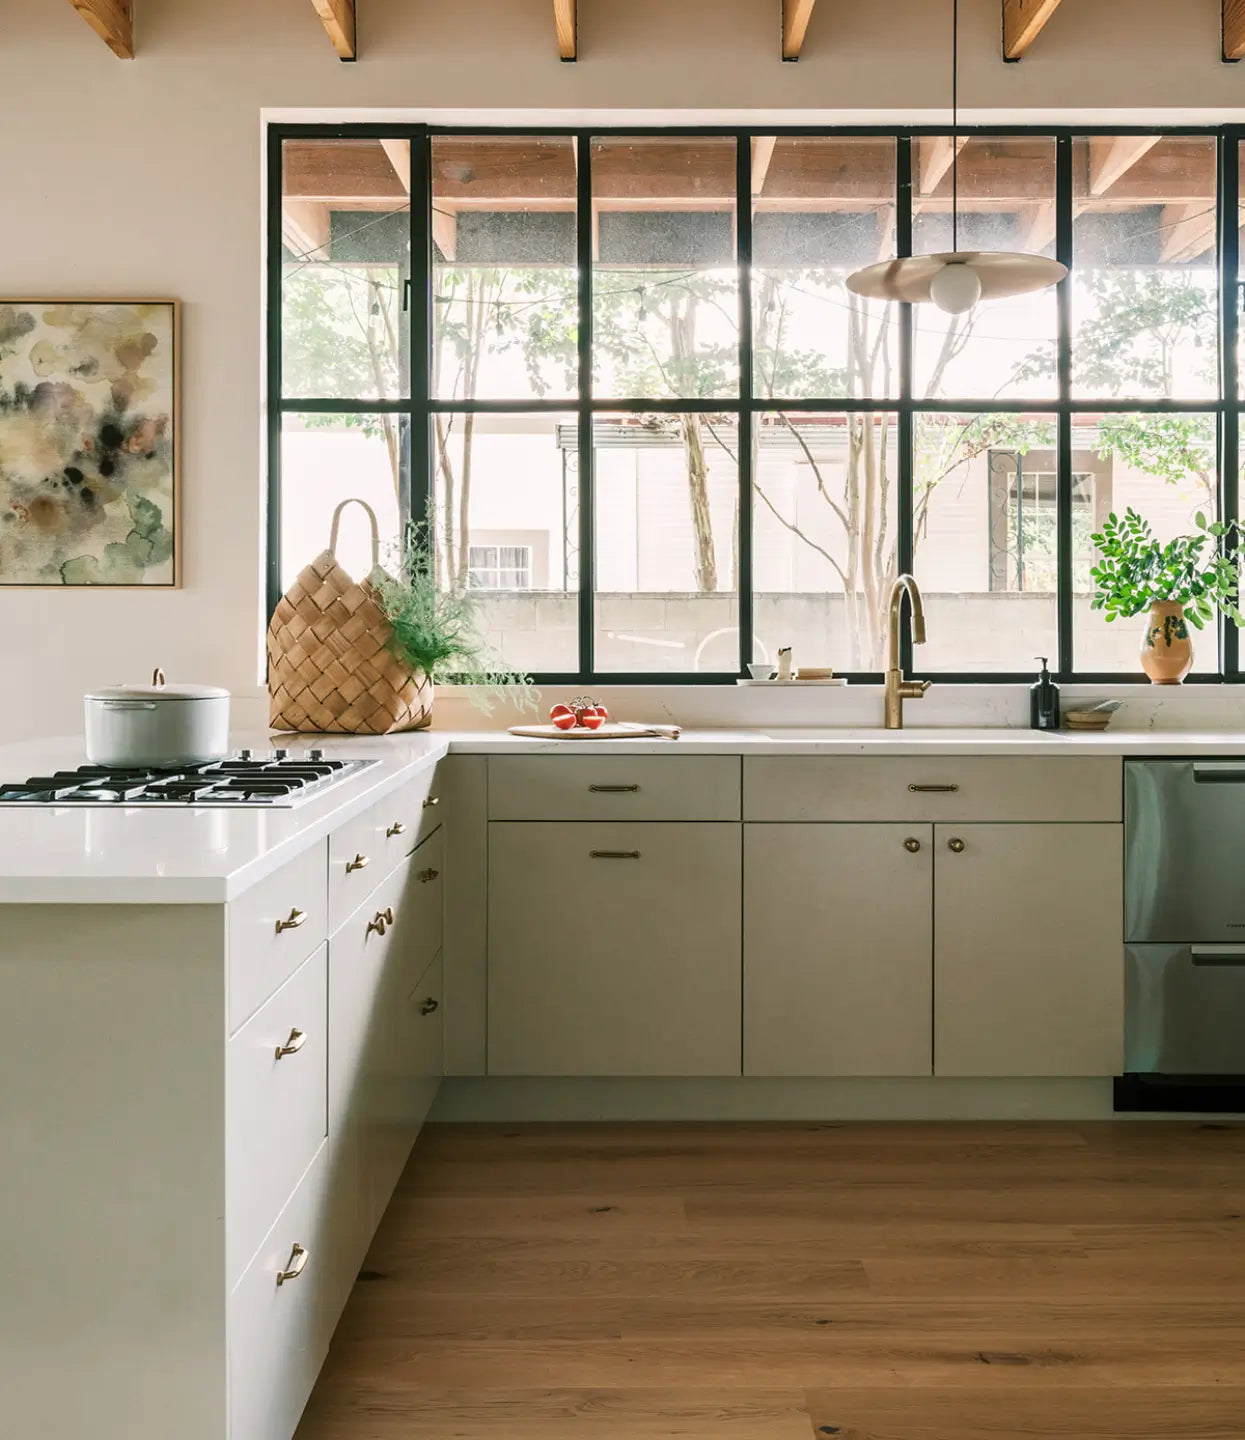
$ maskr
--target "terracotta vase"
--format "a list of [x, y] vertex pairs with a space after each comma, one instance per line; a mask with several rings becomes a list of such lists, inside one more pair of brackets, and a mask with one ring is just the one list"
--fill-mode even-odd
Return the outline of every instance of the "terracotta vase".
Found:
[[1175, 602], [1154, 602], [1151, 607], [1143, 636], [1140, 655], [1142, 669], [1154, 685], [1180, 685], [1192, 669], [1194, 654], [1183, 604]]

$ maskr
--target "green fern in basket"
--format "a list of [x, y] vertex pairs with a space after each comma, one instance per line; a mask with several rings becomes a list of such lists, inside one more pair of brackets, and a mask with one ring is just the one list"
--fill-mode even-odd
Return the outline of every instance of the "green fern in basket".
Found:
[[405, 664], [438, 682], [473, 687], [472, 702], [487, 715], [502, 698], [523, 710], [536, 710], [536, 701], [530, 677], [508, 669], [499, 662], [482, 635], [481, 597], [473, 590], [441, 589], [436, 580], [435, 558], [426, 526], [410, 523], [394, 574], [379, 582], [380, 603], [394, 630], [390, 648]]

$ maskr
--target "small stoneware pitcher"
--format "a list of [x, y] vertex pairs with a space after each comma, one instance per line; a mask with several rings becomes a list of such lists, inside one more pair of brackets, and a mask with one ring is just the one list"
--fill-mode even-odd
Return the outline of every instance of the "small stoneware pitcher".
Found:
[[1142, 669], [1154, 685], [1180, 685], [1192, 669], [1194, 654], [1183, 604], [1169, 601], [1156, 601], [1151, 606], [1143, 636], [1140, 655]]

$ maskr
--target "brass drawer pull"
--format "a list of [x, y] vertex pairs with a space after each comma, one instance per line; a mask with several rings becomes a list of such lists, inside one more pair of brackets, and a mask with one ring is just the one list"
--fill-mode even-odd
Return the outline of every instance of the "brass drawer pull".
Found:
[[360, 853], [356, 853], [355, 857], [346, 863], [346, 873], [348, 874], [367, 867], [370, 862], [369, 857]]
[[908, 837], [903, 842], [905, 850], [914, 854], [919, 852], [921, 848], [921, 844], [920, 840], [914, 837]]
[[275, 932], [279, 934], [285, 931], [299, 928], [307, 921], [307, 913], [293, 907], [287, 919], [275, 921]]
[[436, 868], [429, 868], [419, 871], [417, 877], [420, 882], [425, 884], [437, 879], [440, 873]]
[[429, 997], [422, 1002], [419, 1007], [419, 1013], [423, 1016], [430, 1015], [438, 1010], [439, 1006], [439, 1000]]
[[301, 1244], [294, 1243], [286, 1268], [278, 1272], [277, 1279], [278, 1286], [295, 1279], [301, 1275], [309, 1259], [309, 1253]]
[[640, 860], [640, 852], [636, 850], [629, 851], [615, 850], [591, 850], [590, 858]]
[[440, 797], [436, 796], [430, 796], [424, 799], [422, 808], [426, 809], [438, 806], [440, 802]]
[[635, 793], [640, 790], [639, 784], [590, 784], [588, 788], [590, 792], [608, 794]]
[[393, 838], [401, 835], [406, 832], [407, 827], [402, 821], [396, 821], [386, 829], [385, 833], [387, 838]]
[[958, 837], [954, 837], [948, 840], [948, 849], [957, 854], [964, 852], [966, 846], [964, 840]]
[[909, 784], [908, 790], [913, 793], [956, 793], [960, 788], [958, 784]]
[[387, 912], [378, 911], [371, 921], [369, 921], [365, 933], [370, 934], [374, 933], [383, 937], [386, 932], [387, 925], [392, 923], [392, 911]]
[[296, 1028], [292, 1028], [285, 1044], [275, 1047], [275, 1058], [279, 1060], [286, 1056], [294, 1054], [301, 1050], [306, 1042], [306, 1034]]

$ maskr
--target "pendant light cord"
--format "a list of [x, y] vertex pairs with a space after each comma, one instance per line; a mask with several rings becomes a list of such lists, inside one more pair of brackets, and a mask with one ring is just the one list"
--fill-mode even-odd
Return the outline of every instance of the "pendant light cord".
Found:
[[952, 0], [953, 18], [953, 44], [952, 93], [953, 109], [951, 143], [953, 148], [952, 171], [952, 252], [958, 252], [958, 163], [959, 156], [958, 135], [958, 16], [959, 0]]

